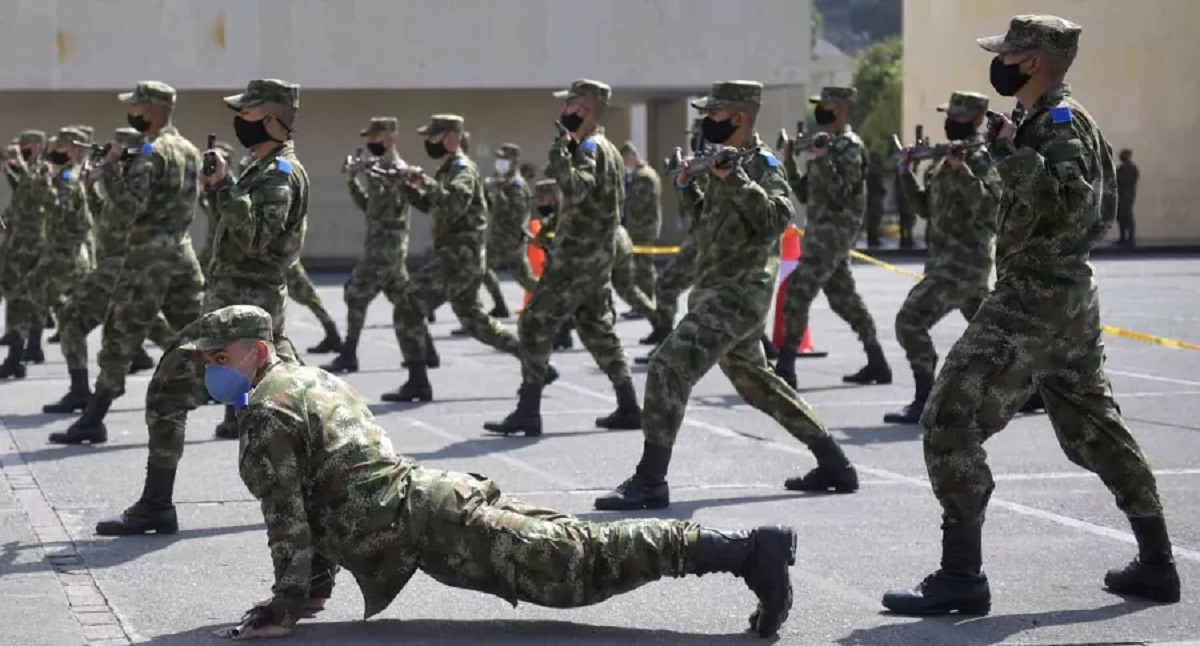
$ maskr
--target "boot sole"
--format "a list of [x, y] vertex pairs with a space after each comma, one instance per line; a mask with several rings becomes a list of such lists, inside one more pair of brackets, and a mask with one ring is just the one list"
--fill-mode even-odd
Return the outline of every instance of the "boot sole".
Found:
[[120, 530], [102, 531], [98, 525], [95, 529], [95, 534], [99, 536], [119, 537], [130, 536], [138, 536], [153, 533], [159, 535], [172, 535], [178, 533], [178, 525], [165, 527], [150, 527], [140, 531], [134, 530]]
[[786, 553], [787, 557], [784, 575], [787, 580], [787, 591], [782, 610], [778, 613], [777, 620], [770, 626], [762, 626], [761, 600], [758, 608], [750, 617], [750, 628], [763, 637], [770, 637], [776, 634], [778, 630], [788, 620], [794, 599], [790, 578], [790, 574], [786, 571], [786, 567], [790, 567], [795, 565], [798, 542], [797, 534], [792, 528], [780, 526], [776, 529], [782, 530], [781, 534], [769, 535], [771, 542], [763, 541], [764, 536], [760, 534], [757, 549], [765, 549], [774, 552], [781, 551], [782, 542], [787, 541]]
[[107, 437], [99, 438], [74, 439], [49, 437], [48, 441], [52, 444], [68, 446], [72, 445], [91, 444], [103, 444], [107, 442]]
[[895, 608], [884, 606], [893, 614], [904, 616], [924, 617], [935, 616], [943, 616], [957, 613], [966, 616], [985, 616], [990, 614], [990, 600], [960, 604], [949, 604], [926, 609], [914, 608], [906, 608], [902, 606]]
[[425, 395], [421, 395], [408, 397], [391, 396], [385, 395], [381, 397], [381, 401], [388, 403], [398, 403], [427, 402], [431, 402], [433, 398], [432, 394]]
[[82, 412], [86, 409], [86, 405], [80, 405], [82, 406], [62, 407], [53, 407], [46, 406], [42, 409], [44, 414], [72, 414]]
[[509, 436], [521, 434], [525, 437], [537, 437], [543, 434], [542, 430], [526, 430], [522, 429], [514, 430], [505, 430], [497, 428], [490, 428], [485, 425], [484, 430], [487, 432], [498, 435]]
[[600, 511], [633, 511], [669, 508], [670, 504], [670, 500], [644, 502], [635, 504], [627, 502], [622, 499], [610, 501], [603, 501], [597, 498], [594, 502], [594, 509]]
[[1166, 604], [1171, 604], [1180, 602], [1181, 598], [1181, 593], [1178, 588], [1167, 594], [1157, 594], [1145, 589], [1139, 590], [1122, 590], [1105, 585], [1105, 591], [1118, 596], [1135, 598], [1140, 600]]

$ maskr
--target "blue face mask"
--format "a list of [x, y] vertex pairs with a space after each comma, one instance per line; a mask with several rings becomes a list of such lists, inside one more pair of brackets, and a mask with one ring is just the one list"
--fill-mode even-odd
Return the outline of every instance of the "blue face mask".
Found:
[[[239, 409], [247, 404], [248, 394], [252, 387], [252, 381], [232, 367], [218, 364], [207, 364], [205, 371], [205, 386], [211, 396], [219, 402]], [[243, 363], [254, 356], [250, 355], [244, 359]]]

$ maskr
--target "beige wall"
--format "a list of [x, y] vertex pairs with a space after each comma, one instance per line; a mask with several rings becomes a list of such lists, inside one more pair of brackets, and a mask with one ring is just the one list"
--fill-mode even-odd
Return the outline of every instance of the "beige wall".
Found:
[[1200, 97], [1195, 64], [1200, 58], [1200, 42], [1195, 33], [1200, 21], [1200, 3], [1193, 0], [951, 0], [904, 0], [904, 117], [906, 141], [916, 123], [925, 123], [932, 137], [940, 131], [941, 116], [933, 110], [957, 89], [989, 92], [995, 107], [1010, 111], [1014, 100], [995, 96], [987, 79], [990, 55], [977, 47], [974, 38], [1004, 32], [1011, 16], [1026, 13], [1053, 13], [1082, 25], [1079, 56], [1068, 78], [1077, 97], [1092, 112], [1115, 149], [1130, 147], [1142, 174], [1135, 208], [1139, 240], [1145, 243], [1200, 243], [1200, 220], [1194, 216], [1200, 198], [1200, 159], [1194, 153], [1194, 142], [1200, 139], [1200, 122], [1196, 110]]

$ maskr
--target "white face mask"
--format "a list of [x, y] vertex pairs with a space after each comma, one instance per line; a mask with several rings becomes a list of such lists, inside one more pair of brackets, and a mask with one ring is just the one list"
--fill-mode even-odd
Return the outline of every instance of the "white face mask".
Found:
[[510, 160], [504, 159], [497, 159], [495, 162], [495, 169], [497, 173], [502, 174], [507, 174], [511, 168], [511, 164]]

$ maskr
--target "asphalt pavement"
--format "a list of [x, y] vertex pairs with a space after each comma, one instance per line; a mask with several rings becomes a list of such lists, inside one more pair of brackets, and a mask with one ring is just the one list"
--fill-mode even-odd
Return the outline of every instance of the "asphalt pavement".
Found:
[[[1162, 644], [1200, 639], [1200, 489], [1199, 354], [1118, 338], [1108, 338], [1108, 371], [1123, 412], [1158, 474], [1185, 591], [1182, 603], [1164, 606], [1120, 599], [1102, 590], [1103, 574], [1135, 555], [1129, 527], [1101, 482], [1064, 458], [1046, 415], [1020, 416], [986, 445], [997, 484], [985, 531], [985, 565], [994, 593], [990, 617], [908, 619], [885, 614], [878, 600], [887, 588], [914, 584], [939, 565], [939, 509], [927, 483], [918, 427], [883, 425], [881, 416], [911, 400], [912, 378], [894, 335], [893, 320], [912, 280], [876, 267], [856, 265], [854, 272], [897, 377], [891, 386], [847, 387], [840, 380], [865, 361], [854, 335], [819, 298], [811, 318], [814, 344], [830, 356], [799, 361], [800, 389], [858, 466], [863, 488], [854, 496], [809, 496], [785, 492], [781, 483], [815, 464], [806, 450], [763, 414], [746, 406], [717, 369], [697, 385], [675, 452], [670, 478], [673, 505], [657, 514], [729, 529], [784, 522], [798, 529], [800, 546], [793, 577], [795, 608], [777, 643], [809, 645]], [[111, 539], [93, 536], [93, 524], [133, 503], [141, 491], [146, 453], [142, 403], [149, 375], [136, 375], [109, 417], [110, 441], [102, 446], [60, 447], [47, 444], [47, 433], [65, 428], [74, 417], [41, 415], [40, 407], [63, 394], [69, 381], [58, 346], [48, 346], [48, 363], [31, 367], [27, 380], [0, 384], [0, 644], [18, 646], [148, 643], [176, 646], [221, 643], [210, 632], [236, 622], [254, 602], [268, 597], [273, 574], [259, 508], [237, 476], [237, 443], [212, 438], [222, 409], [208, 405], [193, 413], [175, 492], [181, 530], [177, 535]], [[595, 513], [591, 500], [629, 476], [641, 452], [641, 433], [599, 431], [592, 422], [615, 405], [608, 382], [582, 347], [554, 354], [563, 378], [547, 390], [543, 408], [547, 434], [538, 439], [487, 437], [480, 427], [514, 408], [519, 363], [470, 339], [449, 337], [457, 321], [445, 306], [433, 327], [443, 364], [430, 372], [436, 401], [421, 406], [373, 405], [398, 450], [428, 466], [488, 474], [509, 494], [597, 521], [650, 514]], [[316, 619], [304, 621], [289, 642], [314, 644], [694, 644], [763, 643], [743, 630], [755, 601], [743, 583], [726, 575], [666, 580], [589, 608], [565, 610], [509, 605], [498, 598], [447, 588], [419, 574], [382, 615], [363, 622], [361, 597], [351, 577], [342, 573], [329, 608]], [[1104, 320], [1109, 325], [1200, 343], [1200, 258], [1098, 260]], [[348, 379], [372, 403], [405, 380], [386, 300], [374, 302], [360, 350], [361, 371]], [[314, 316], [292, 302], [287, 328], [298, 348], [312, 346], [322, 337]], [[341, 276], [316, 276], [325, 303], [344, 326]], [[644, 355], [645, 321], [620, 321], [617, 329], [631, 355]], [[935, 328], [935, 341], [943, 356], [966, 325], [954, 314]], [[510, 279], [503, 284], [511, 305], [520, 304], [520, 290]], [[641, 392], [646, 374], [641, 366], [634, 377]]]

